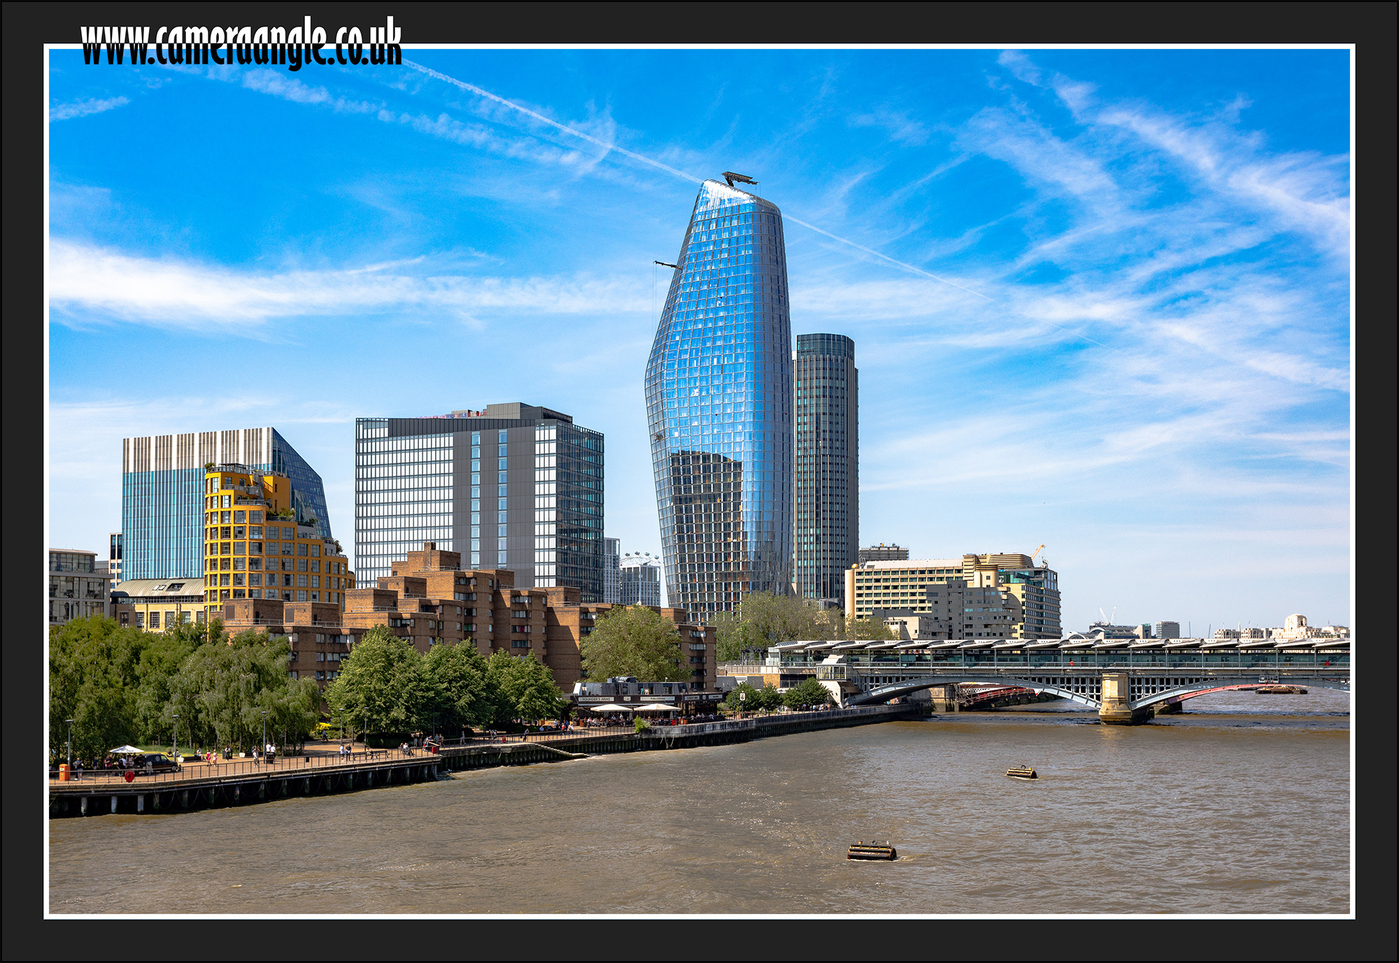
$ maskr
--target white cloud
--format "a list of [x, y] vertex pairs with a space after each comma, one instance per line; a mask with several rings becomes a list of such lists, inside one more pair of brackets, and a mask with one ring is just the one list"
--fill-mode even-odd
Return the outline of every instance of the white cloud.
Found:
[[56, 239], [50, 242], [49, 290], [51, 304], [60, 309], [70, 323], [118, 321], [162, 327], [200, 329], [211, 320], [240, 322], [232, 330], [250, 337], [271, 337], [267, 322], [280, 319], [376, 313], [389, 314], [412, 313], [463, 319], [504, 312], [559, 315], [646, 311], [644, 300], [629, 280], [591, 276], [511, 278], [432, 274], [432, 264], [416, 259], [391, 266], [422, 268], [411, 274], [388, 268], [252, 272], [182, 260], [138, 257], [111, 249]]
[[49, 121], [61, 121], [108, 111], [125, 105], [131, 102], [124, 95], [112, 98], [98, 99], [94, 98], [52, 107], [49, 112]]

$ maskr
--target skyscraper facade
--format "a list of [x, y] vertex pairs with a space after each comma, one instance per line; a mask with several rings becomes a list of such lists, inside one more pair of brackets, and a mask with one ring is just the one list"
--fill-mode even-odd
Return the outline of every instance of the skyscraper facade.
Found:
[[859, 551], [858, 460], [858, 375], [854, 358], [854, 343], [849, 337], [833, 334], [806, 334], [797, 336], [794, 356], [795, 418], [795, 510], [794, 583], [798, 596], [844, 602], [845, 570], [857, 561]]
[[729, 185], [706, 179], [699, 191], [662, 312], [647, 367], [645, 387], [668, 601], [702, 622], [733, 608], [751, 591], [789, 592], [791, 583], [793, 449], [791, 335], [781, 211], [767, 201], [733, 187], [733, 175], [726, 175]]
[[660, 560], [655, 558], [648, 553], [633, 553], [624, 557], [620, 564], [620, 604], [627, 605], [637, 604], [657, 607], [661, 606], [661, 595]]
[[617, 604], [620, 600], [620, 563], [621, 557], [620, 540], [615, 538], [604, 538], [603, 575], [603, 592], [601, 601], [610, 604]]
[[357, 582], [366, 586], [392, 574], [392, 563], [428, 542], [460, 555], [470, 569], [507, 569], [513, 571], [517, 587], [576, 586], [584, 602], [601, 602], [604, 594], [604, 435], [574, 424], [569, 414], [514, 402], [431, 417], [397, 418], [360, 418], [356, 420], [355, 491], [356, 516], [355, 561]]
[[203, 578], [204, 570], [205, 464], [237, 464], [252, 470], [271, 471], [287, 476], [292, 487], [291, 502], [297, 521], [314, 529], [320, 538], [332, 539], [322, 479], [273, 427], [123, 438], [122, 513], [122, 579]]

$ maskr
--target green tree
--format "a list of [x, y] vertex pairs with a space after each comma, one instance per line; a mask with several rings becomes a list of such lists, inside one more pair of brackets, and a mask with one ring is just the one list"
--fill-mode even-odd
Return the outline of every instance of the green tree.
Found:
[[798, 709], [804, 706], [818, 706], [833, 703], [834, 699], [831, 692], [814, 677], [807, 677], [803, 682], [788, 689], [783, 695], [783, 702], [788, 708]]
[[567, 704], [558, 689], [550, 670], [532, 656], [514, 657], [504, 650], [496, 650], [487, 662], [486, 677], [489, 686], [496, 692], [494, 725], [503, 726], [515, 721], [527, 723], [545, 719], [553, 720], [561, 717]]
[[188, 656], [169, 685], [167, 714], [178, 713], [191, 741], [202, 746], [224, 745], [244, 750], [261, 743], [264, 726], [269, 740], [284, 734], [288, 741], [301, 739], [314, 727], [319, 701], [318, 687], [310, 680], [290, 680], [287, 668], [290, 645], [284, 637], [270, 637], [265, 633], [248, 630], [224, 641], [221, 632], [214, 642], [199, 646]]
[[120, 628], [114, 620], [97, 616], [68, 622], [49, 631], [49, 748], [54, 758], [66, 758], [69, 727], [66, 720], [72, 718], [72, 747], [75, 758], [100, 758], [110, 748], [139, 739], [140, 729], [137, 702], [141, 653], [148, 641], [147, 634], [135, 628]]
[[368, 731], [390, 739], [422, 727], [424, 713], [432, 702], [432, 691], [422, 657], [408, 640], [397, 637], [384, 626], [375, 626], [364, 634], [341, 663], [340, 674], [324, 695], [332, 713], [343, 716], [347, 727], [368, 726]]
[[423, 661], [430, 693], [428, 710], [439, 732], [449, 732], [458, 728], [487, 726], [494, 720], [499, 694], [487, 679], [487, 660], [481, 656], [471, 642], [452, 645], [437, 645], [432, 647]]
[[147, 744], [160, 743], [173, 737], [173, 713], [180, 713], [181, 738], [188, 736], [189, 717], [170, 706], [172, 693], [171, 684], [185, 661], [205, 640], [205, 627], [197, 624], [178, 624], [161, 633], [150, 633], [137, 665], [138, 687], [136, 695], [136, 705], [141, 741]]
[[597, 620], [593, 629], [581, 642], [582, 665], [590, 679], [601, 680], [617, 676], [630, 676], [646, 682], [666, 681], [675, 682], [690, 681], [692, 674], [682, 652], [680, 635], [674, 623], [653, 609], [639, 605], [615, 608]]
[[765, 712], [775, 711], [783, 705], [783, 696], [775, 686], [770, 683], [758, 691], [757, 696], [758, 708]]
[[723, 704], [732, 711], [758, 711], [760, 707], [759, 690], [745, 682], [738, 685], [726, 695]]
[[717, 656], [720, 661], [754, 661], [762, 659], [769, 647], [793, 640], [824, 641], [839, 637], [840, 613], [821, 609], [814, 600], [763, 592], [747, 595], [733, 613], [721, 613], [715, 620]]
[[870, 618], [848, 620], [840, 637], [851, 640], [891, 640], [897, 638], [896, 634], [881, 620]]

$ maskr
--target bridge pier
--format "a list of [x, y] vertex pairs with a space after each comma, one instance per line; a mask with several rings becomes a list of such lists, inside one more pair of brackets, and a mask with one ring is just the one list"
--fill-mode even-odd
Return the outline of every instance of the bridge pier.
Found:
[[1103, 724], [1124, 725], [1138, 724], [1152, 717], [1152, 710], [1131, 708], [1129, 704], [1129, 672], [1103, 672], [1101, 676], [1102, 695], [1099, 719]]

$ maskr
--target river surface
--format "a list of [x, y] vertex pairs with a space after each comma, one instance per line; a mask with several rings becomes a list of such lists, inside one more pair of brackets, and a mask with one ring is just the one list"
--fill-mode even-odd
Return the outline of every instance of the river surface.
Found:
[[[1226, 693], [1190, 700], [1187, 712], [1137, 727], [1110, 727], [1068, 701], [763, 739], [740, 745], [595, 757], [579, 761], [463, 773], [437, 782], [183, 814], [54, 819], [48, 823], [49, 913], [54, 914], [1052, 914], [1348, 914], [1351, 910], [1349, 695], [1314, 688], [1306, 697]], [[890, 841], [900, 855], [893, 863], [847, 861], [845, 847], [856, 841]], [[1005, 769], [1023, 762], [1039, 770], [1035, 782], [1006, 778]]]

